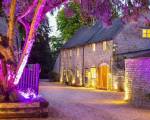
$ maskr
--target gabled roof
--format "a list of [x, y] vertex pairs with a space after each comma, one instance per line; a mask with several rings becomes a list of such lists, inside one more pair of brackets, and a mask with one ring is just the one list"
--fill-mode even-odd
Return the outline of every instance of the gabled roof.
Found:
[[111, 26], [107, 28], [103, 28], [99, 29], [97, 33], [90, 39], [91, 40], [87, 42], [90, 43], [94, 43], [102, 41], [112, 40], [123, 27], [123, 23], [122, 23], [121, 19], [118, 19], [114, 20]]
[[94, 43], [102, 41], [112, 40], [117, 34], [121, 29], [123, 26], [123, 24], [121, 20], [120, 19], [116, 19], [115, 21], [114, 19], [112, 26], [111, 26], [108, 28], [104, 28], [100, 22], [97, 22], [94, 26], [90, 27], [86, 26], [80, 28], [73, 36], [63, 47], [64, 48], [71, 48], [84, 45], [92, 43]]
[[73, 36], [70, 40], [69, 39], [67, 43], [66, 41], [66, 44], [62, 47], [65, 48], [70, 48], [78, 46], [81, 46], [87, 43], [93, 36], [98, 30], [102, 28], [102, 25], [98, 23], [96, 24], [92, 27], [86, 26], [81, 27]]
[[4, 36], [6, 36], [7, 32], [7, 23], [5, 18], [4, 17], [0, 17], [0, 34]]

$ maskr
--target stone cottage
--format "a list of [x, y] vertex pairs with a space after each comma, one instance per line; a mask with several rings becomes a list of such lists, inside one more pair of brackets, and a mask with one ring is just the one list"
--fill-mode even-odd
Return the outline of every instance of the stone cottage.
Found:
[[150, 56], [149, 51], [150, 53], [150, 32], [149, 27], [144, 20], [150, 19], [150, 12], [143, 12], [140, 16], [136, 21], [129, 20], [127, 23], [123, 23], [120, 19], [113, 20], [112, 26], [105, 28], [99, 23], [97, 23], [91, 27], [85, 26], [79, 29], [74, 35], [63, 47], [60, 52], [59, 65], [60, 81], [72, 85], [90, 87], [92, 87], [100, 89], [113, 90], [115, 89], [124, 90], [124, 71], [125, 69], [124, 64], [124, 60], [128, 58], [146, 57]]

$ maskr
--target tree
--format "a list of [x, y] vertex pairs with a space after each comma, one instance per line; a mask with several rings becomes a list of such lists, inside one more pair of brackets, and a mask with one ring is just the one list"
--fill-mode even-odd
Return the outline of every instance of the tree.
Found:
[[52, 68], [52, 63], [53, 61], [51, 51], [49, 44], [50, 40], [50, 36], [49, 34], [51, 30], [51, 28], [50, 28], [46, 17], [45, 19], [41, 24], [36, 34], [35, 38], [35, 42], [32, 49], [31, 53], [29, 57], [28, 63], [31, 64], [39, 63], [41, 67], [41, 71], [40, 76], [42, 78], [47, 78], [48, 76], [48, 74]]
[[124, 20], [128, 20], [128, 18], [135, 19], [135, 21], [141, 11], [143, 10], [147, 10], [149, 5], [149, 0], [124, 0], [126, 1], [120, 0], [76, 0], [74, 1], [80, 4], [81, 4], [82, 11], [87, 14], [92, 15], [94, 17], [98, 20], [99, 20], [106, 26], [110, 25], [112, 20], [113, 14], [112, 10], [114, 6], [116, 7], [118, 12], [122, 14], [119, 15], [123, 16], [122, 19]]
[[55, 37], [57, 36], [51, 36], [50, 42], [50, 46], [52, 58], [52, 63], [51, 61], [52, 67], [52, 69], [54, 65], [59, 54], [60, 50], [62, 47], [64, 43], [64, 41], [62, 37], [61, 36]]
[[59, 37], [53, 36], [51, 36], [50, 45], [52, 53], [53, 52], [58, 52], [60, 49], [60, 47], [61, 49], [64, 43], [63, 39], [61, 38], [63, 37], [57, 36]]
[[79, 4], [78, 3], [70, 2], [66, 5], [65, 5], [63, 9], [59, 11], [57, 17], [56, 16], [58, 29], [60, 32], [60, 34], [63, 40], [66, 41], [71, 38], [75, 31], [85, 24], [85, 22], [82, 18], [81, 13], [81, 9]]
[[[31, 49], [35, 40], [35, 34], [39, 26], [47, 11], [51, 10], [56, 7], [57, 7], [65, 1], [65, 0], [18, 0], [3, 0], [1, 5], [1, 0], [0, 3], [0, 9], [2, 4], [3, 11], [5, 12], [8, 22], [8, 31], [6, 39], [7, 47], [4, 46], [3, 43], [1, 43], [0, 48], [1, 49], [0, 54], [2, 61], [2, 68], [3, 68], [2, 72], [4, 76], [3, 85], [2, 84], [4, 93], [6, 95], [10, 94], [9, 93], [10, 89], [17, 85], [22, 74], [25, 66], [28, 60], [29, 55], [31, 51]], [[15, 57], [14, 54], [15, 50], [14, 49], [14, 35], [15, 31], [14, 31], [16, 26], [14, 25], [18, 22], [25, 27], [25, 42], [26, 40], [23, 50], [23, 54], [22, 52], [21, 57], [19, 63], [16, 63]], [[0, 38], [1, 40], [1, 36]], [[8, 66], [9, 64], [9, 68]]]

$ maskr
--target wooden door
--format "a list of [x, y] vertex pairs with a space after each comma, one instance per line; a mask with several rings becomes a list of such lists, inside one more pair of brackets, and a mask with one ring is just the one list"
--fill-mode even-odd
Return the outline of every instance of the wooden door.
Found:
[[97, 87], [98, 88], [103, 89], [107, 89], [108, 77], [109, 71], [109, 67], [106, 63], [106, 65], [102, 65], [99, 67], [98, 74]]

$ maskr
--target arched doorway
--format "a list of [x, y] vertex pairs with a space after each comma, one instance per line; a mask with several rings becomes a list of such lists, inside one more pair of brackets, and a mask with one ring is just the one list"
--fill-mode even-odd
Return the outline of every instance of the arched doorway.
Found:
[[98, 68], [98, 75], [97, 84], [97, 88], [102, 89], [107, 89], [108, 87], [109, 71], [109, 65], [105, 63], [101, 64]]

